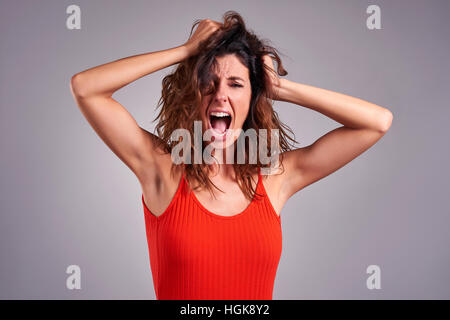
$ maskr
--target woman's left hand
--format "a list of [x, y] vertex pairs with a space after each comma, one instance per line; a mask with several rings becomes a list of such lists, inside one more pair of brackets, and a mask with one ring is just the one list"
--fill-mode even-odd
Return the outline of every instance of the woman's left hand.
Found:
[[278, 76], [274, 69], [274, 65], [272, 59], [269, 55], [265, 55], [263, 56], [264, 64], [266, 65], [270, 68], [271, 72], [265, 71], [268, 73], [270, 81], [270, 85], [274, 96], [270, 96], [269, 98], [273, 100], [280, 100], [280, 96], [281, 80]]

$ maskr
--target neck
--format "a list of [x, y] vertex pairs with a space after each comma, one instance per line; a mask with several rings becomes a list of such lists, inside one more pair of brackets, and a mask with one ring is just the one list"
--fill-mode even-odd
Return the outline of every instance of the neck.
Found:
[[214, 163], [216, 164], [209, 165], [212, 173], [213, 178], [214, 177], [219, 177], [223, 179], [230, 180], [234, 180], [235, 178], [234, 168], [232, 164], [220, 164]]
[[[203, 149], [202, 153], [204, 157], [202, 161], [212, 162], [223, 165], [221, 164], [227, 165], [234, 164], [235, 154], [234, 156], [235, 150], [235, 143], [230, 144], [232, 145], [225, 146], [218, 148], [214, 146], [214, 145], [210, 143], [211, 144], [203, 144]], [[213, 158], [211, 159], [205, 159], [206, 155], [207, 154]], [[207, 146], [208, 150], [205, 154], [205, 149]]]
[[212, 160], [214, 163], [208, 165], [212, 168], [213, 176], [220, 176], [224, 178], [234, 179], [235, 174], [233, 165], [234, 157], [234, 143], [224, 148], [213, 148], [211, 152]]

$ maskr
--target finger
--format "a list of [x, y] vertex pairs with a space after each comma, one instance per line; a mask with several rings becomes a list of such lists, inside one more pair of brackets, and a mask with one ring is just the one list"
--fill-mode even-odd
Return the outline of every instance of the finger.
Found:
[[274, 67], [272, 58], [268, 55], [264, 55], [263, 58], [264, 63], [272, 70], [274, 70]]
[[220, 28], [223, 24], [219, 22], [212, 20], [213, 25], [218, 28]]

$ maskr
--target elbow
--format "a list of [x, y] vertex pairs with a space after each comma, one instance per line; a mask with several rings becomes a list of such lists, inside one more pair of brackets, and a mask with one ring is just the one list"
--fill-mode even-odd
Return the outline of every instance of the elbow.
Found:
[[71, 77], [70, 87], [73, 97], [78, 100], [82, 99], [86, 99], [86, 98], [99, 95], [99, 94], [93, 91], [92, 88], [93, 88], [91, 79], [87, 77], [86, 76], [86, 75], [82, 73], [78, 73], [74, 75]]
[[380, 130], [382, 133], [386, 133], [390, 128], [392, 123], [393, 117], [393, 115], [391, 111], [387, 109], [385, 109], [384, 115], [383, 115], [381, 123]]
[[76, 99], [85, 97], [86, 93], [84, 88], [83, 83], [82, 77], [80, 73], [73, 75], [70, 82], [70, 89], [72, 94]]
[[95, 85], [95, 80], [91, 77], [81, 72], [73, 75], [70, 82], [70, 86], [71, 92], [75, 99], [78, 100], [85, 99], [93, 97], [111, 97], [114, 92], [106, 92], [106, 93], [98, 91], [98, 86]]

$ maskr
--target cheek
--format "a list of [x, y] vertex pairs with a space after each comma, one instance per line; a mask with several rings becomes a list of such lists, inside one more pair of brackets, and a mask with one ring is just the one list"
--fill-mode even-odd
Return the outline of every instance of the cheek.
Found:
[[247, 105], [246, 107], [241, 109], [239, 113], [239, 116], [242, 121], [243, 122], [244, 122], [248, 115], [249, 111], [249, 107]]
[[251, 96], [247, 95], [241, 100], [240, 106], [241, 106], [238, 111], [239, 123], [242, 124], [244, 123], [248, 115], [250, 107], [250, 97]]
[[239, 108], [239, 109], [236, 115], [235, 124], [236, 127], [242, 128], [249, 113], [249, 109], [248, 105], [245, 105], [245, 107]]

